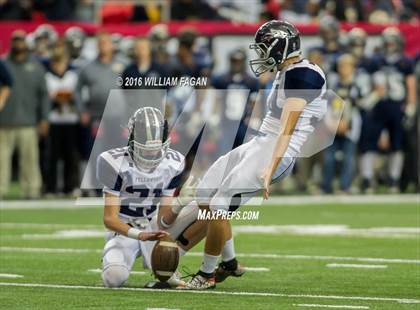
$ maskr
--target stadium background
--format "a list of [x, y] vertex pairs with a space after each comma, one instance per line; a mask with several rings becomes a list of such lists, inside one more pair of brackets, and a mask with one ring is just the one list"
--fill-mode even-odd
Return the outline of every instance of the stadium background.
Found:
[[[307, 56], [312, 49], [323, 46], [319, 22], [331, 18], [326, 24], [327, 28], [336, 22], [339, 28], [334, 39], [338, 44], [337, 55], [350, 51], [345, 38], [350, 30], [356, 27], [364, 29], [368, 34], [365, 53], [371, 57], [382, 52], [381, 33], [389, 25], [395, 26], [401, 31], [405, 44], [405, 53], [418, 63], [419, 45], [418, 39], [419, 21], [418, 1], [254, 1], [131, 1], [120, 3], [113, 1], [4, 1], [0, 4], [0, 45], [2, 54], [7, 57], [12, 34], [19, 29], [25, 30], [26, 40], [34, 58], [40, 60], [48, 73], [49, 67], [49, 58], [58, 37], [65, 37], [65, 44], [75, 44], [65, 32], [76, 27], [81, 31], [80, 54], [70, 59], [70, 64], [78, 75], [90, 61], [94, 61], [97, 53], [95, 33], [108, 32], [114, 43], [114, 52], [113, 59], [117, 59], [125, 67], [131, 64], [132, 43], [136, 36], [149, 37], [154, 30], [158, 36], [161, 30], [164, 36], [169, 36], [165, 47], [169, 55], [166, 60], [171, 76], [172, 59], [177, 57], [180, 35], [185, 30], [195, 32], [191, 48], [196, 63], [206, 69], [205, 75], [212, 77], [229, 71], [229, 54], [236, 49], [242, 48], [249, 54], [247, 47], [255, 31], [261, 23], [269, 18], [287, 18], [291, 21], [297, 23], [302, 35], [303, 54]], [[297, 165], [295, 181], [283, 186], [283, 192], [290, 193], [302, 192], [319, 194], [323, 176], [323, 160], [321, 154], [316, 156], [315, 163]], [[48, 189], [46, 185], [48, 177], [50, 153], [56, 152], [50, 142], [51, 131], [39, 137], [40, 167], [43, 181], [42, 192], [33, 196], [48, 194], [52, 197], [62, 196], [63, 172], [59, 168], [58, 175], [58, 188]], [[356, 164], [352, 176], [352, 186], [344, 193], [358, 193], [361, 184], [357, 151], [354, 159]], [[409, 153], [411, 158], [418, 158], [417, 133], [415, 128], [404, 133], [415, 141], [414, 145], [405, 144], [405, 154]], [[418, 175], [403, 175], [403, 191], [418, 191]], [[375, 191], [388, 192], [386, 176], [379, 173], [376, 179], [380, 185], [375, 187]], [[2, 193], [6, 197], [31, 197], [32, 193], [19, 192], [19, 186], [12, 186], [12, 193]], [[17, 181], [19, 166], [18, 153], [14, 152], [13, 180]], [[385, 134], [381, 140], [381, 154], [386, 156], [390, 146]], [[73, 183], [71, 192], [67, 187], [66, 196], [78, 196], [82, 194]], [[77, 154], [78, 160], [75, 164], [83, 174], [83, 154]], [[419, 169], [408, 161], [404, 169], [414, 171]], [[268, 87], [270, 78], [266, 77], [264, 82], [260, 81], [260, 88]], [[325, 70], [332, 65], [326, 56], [323, 66]], [[384, 164], [378, 156], [377, 161], [377, 173]], [[77, 143], [84, 143], [87, 138], [82, 136]], [[156, 25], [165, 21], [166, 29]], [[19, 79], [14, 79], [14, 83], [19, 84]], [[111, 83], [109, 89], [116, 88]], [[50, 99], [49, 110], [53, 106]], [[97, 105], [106, 105], [103, 101]], [[93, 124], [82, 124], [88, 127]]]
[[[19, 147], [13, 148], [12, 187], [0, 195], [0, 305], [6, 309], [146, 309], [158, 308], [195, 309], [200, 308], [259, 309], [336, 308], [352, 309], [417, 309], [420, 302], [419, 287], [420, 245], [418, 178], [418, 134], [415, 126], [404, 135], [415, 143], [405, 144], [406, 168], [412, 172], [409, 186], [401, 188], [409, 194], [392, 194], [384, 175], [389, 143], [385, 135], [381, 141], [382, 151], [375, 164], [378, 183], [372, 195], [359, 195], [361, 182], [359, 164], [353, 171], [351, 191], [341, 192], [337, 184], [333, 195], [320, 195], [324, 168], [322, 155], [297, 165], [300, 170], [278, 187], [274, 196], [261, 207], [247, 206], [240, 210], [259, 211], [259, 221], [233, 221], [237, 257], [248, 269], [246, 275], [239, 279], [229, 279], [212, 291], [196, 293], [173, 291], [167, 292], [147, 291], [142, 286], [154, 277], [137, 262], [124, 288], [114, 290], [104, 289], [100, 277], [100, 259], [104, 244], [103, 208], [101, 199], [80, 199], [76, 204], [74, 198], [83, 195], [98, 196], [99, 192], [79, 192], [77, 178], [63, 194], [65, 178], [62, 159], [58, 165], [57, 188], [47, 188], [50, 172], [47, 159], [52, 155], [51, 141], [55, 139], [53, 123], [47, 132], [37, 122], [30, 126], [37, 135], [35, 146], [40, 152], [40, 161], [35, 164], [43, 174], [43, 184], [41, 193], [26, 192], [19, 181], [21, 166]], [[50, 27], [39, 27], [49, 23], [61, 38], [70, 27], [78, 26], [87, 34], [81, 46], [85, 57], [74, 60], [73, 79], [79, 79], [82, 71], [96, 56], [96, 34], [104, 30], [114, 36], [116, 61], [128, 64], [126, 41], [118, 35], [148, 37], [152, 28], [161, 23], [168, 24], [170, 60], [177, 52], [181, 29], [192, 28], [199, 34], [194, 50], [197, 60], [206, 62], [214, 76], [229, 70], [229, 54], [234, 49], [248, 46], [253, 34], [261, 23], [272, 18], [285, 18], [297, 24], [302, 34], [305, 56], [313, 48], [322, 45], [319, 23], [324, 16], [333, 16], [340, 24], [340, 38], [345, 40], [347, 32], [356, 27], [362, 27], [369, 34], [366, 51], [371, 55], [381, 55], [381, 32], [388, 26], [398, 27], [405, 38], [405, 52], [416, 65], [417, 84], [419, 80], [419, 1], [377, 0], [330, 1], [326, 0], [268, 1], [251, 0], [101, 1], [0, 0], [0, 49], [3, 63], [9, 56], [12, 35], [19, 29], [25, 30], [34, 63], [41, 64], [43, 79], [48, 75], [48, 65], [53, 47], [63, 47], [62, 42], [45, 44], [45, 36], [54, 35]], [[82, 177], [86, 158], [81, 142], [97, 132], [82, 129], [95, 127], [93, 123], [79, 124], [83, 114], [78, 111], [74, 124], [80, 138], [77, 143], [65, 140], [79, 160], [76, 164]], [[185, 265], [194, 270], [202, 261], [202, 247], [201, 243], [182, 259], [180, 269], [186, 274]], [[21, 92], [29, 92], [29, 86], [12, 76], [13, 84]], [[112, 75], [104, 96], [115, 86], [116, 75]], [[27, 100], [27, 111], [39, 104], [36, 100]], [[0, 152], [9, 146], [0, 142]], [[358, 165], [360, 156], [356, 153], [354, 159]], [[1, 78], [0, 87], [8, 84]], [[338, 165], [343, 154], [337, 154]], [[0, 132], [5, 129], [0, 120]], [[345, 44], [340, 52], [347, 51]], [[103, 107], [105, 100], [97, 105]], [[35, 48], [36, 37], [39, 45]]]

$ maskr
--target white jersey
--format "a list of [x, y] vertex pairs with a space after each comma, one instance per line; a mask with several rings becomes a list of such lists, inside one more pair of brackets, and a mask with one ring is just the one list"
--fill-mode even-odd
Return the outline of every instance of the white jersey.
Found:
[[285, 157], [297, 157], [303, 144], [314, 130], [313, 121], [322, 119], [326, 112], [327, 108], [327, 100], [322, 98], [326, 90], [326, 80], [323, 71], [316, 65], [303, 58], [301, 61], [292, 64], [277, 73], [267, 100], [267, 107], [268, 111], [260, 128], [261, 133], [278, 136], [280, 128], [280, 118], [283, 106], [287, 97], [296, 97], [305, 99], [307, 103], [299, 118], [289, 144]]
[[161, 196], [172, 196], [179, 185], [184, 167], [184, 156], [172, 149], [168, 149], [165, 157], [159, 165], [151, 172], [145, 172], [138, 169], [132, 160], [128, 152], [128, 147], [108, 150], [99, 155], [97, 162], [97, 177], [99, 182], [104, 186], [103, 191], [120, 197], [120, 218], [129, 221], [135, 220], [140, 218], [151, 219], [156, 212]]

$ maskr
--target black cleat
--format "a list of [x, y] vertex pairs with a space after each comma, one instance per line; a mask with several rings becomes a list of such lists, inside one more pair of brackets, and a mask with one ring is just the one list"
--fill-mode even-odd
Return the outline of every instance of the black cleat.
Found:
[[218, 283], [223, 282], [226, 278], [230, 276], [235, 277], [241, 277], [245, 272], [245, 268], [238, 263], [236, 259], [232, 259], [231, 261], [225, 262], [221, 262], [218, 267], [216, 271], [215, 276], [216, 283]]

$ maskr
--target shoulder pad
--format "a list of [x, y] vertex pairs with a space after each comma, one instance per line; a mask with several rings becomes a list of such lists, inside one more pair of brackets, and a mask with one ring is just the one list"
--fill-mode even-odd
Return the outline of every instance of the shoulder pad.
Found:
[[124, 155], [117, 156], [117, 153], [113, 154], [112, 153], [115, 149], [101, 153], [98, 158], [97, 161], [96, 173], [97, 179], [103, 186], [115, 191], [120, 191], [122, 184], [122, 178], [120, 174], [120, 170], [124, 157]]

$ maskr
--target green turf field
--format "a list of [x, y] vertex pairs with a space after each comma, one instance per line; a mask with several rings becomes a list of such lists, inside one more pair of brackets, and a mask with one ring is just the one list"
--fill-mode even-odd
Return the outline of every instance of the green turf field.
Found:
[[[0, 309], [136, 309], [158, 308], [183, 309], [326, 309], [335, 306], [345, 309], [420, 309], [420, 206], [414, 202], [393, 204], [312, 204], [257, 207], [261, 214], [258, 221], [234, 221], [236, 250], [239, 260], [246, 266], [258, 271], [248, 271], [241, 279], [228, 279], [214, 290], [202, 292], [176, 291], [151, 291], [141, 289], [144, 284], [152, 278], [149, 271], [139, 274], [133, 274], [124, 289], [102, 289], [100, 274], [89, 270], [101, 268], [101, 250], [103, 246], [101, 208], [95, 207], [73, 209], [63, 208], [43, 209], [0, 209]], [[196, 271], [201, 261], [200, 255], [202, 248], [201, 244], [181, 260], [180, 266], [186, 266], [192, 271]], [[135, 264], [135, 271], [143, 271], [140, 261]], [[10, 273], [22, 277], [11, 278]]]

